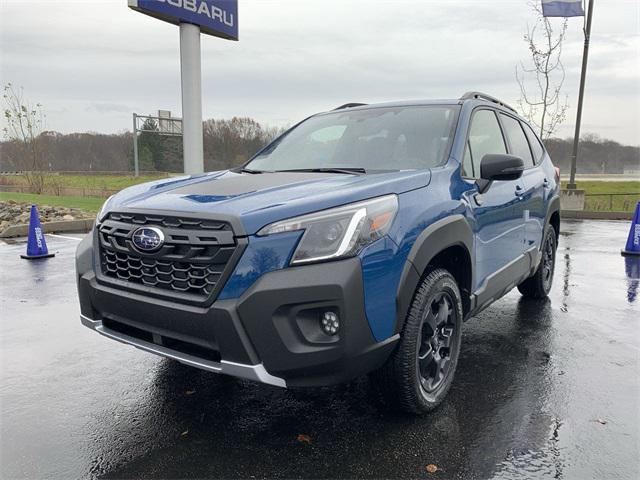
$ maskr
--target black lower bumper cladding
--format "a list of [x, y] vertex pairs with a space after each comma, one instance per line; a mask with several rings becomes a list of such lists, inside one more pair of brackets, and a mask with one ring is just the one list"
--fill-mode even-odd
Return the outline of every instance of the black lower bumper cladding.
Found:
[[[360, 260], [355, 258], [334, 262], [283, 269], [264, 275], [239, 299], [216, 301], [209, 307], [192, 306], [121, 290], [99, 282], [95, 274], [95, 261], [91, 235], [79, 245], [77, 256], [78, 285], [82, 323], [105, 336], [150, 352], [177, 360], [196, 367], [284, 387], [321, 386], [344, 382], [382, 366], [394, 347], [398, 335], [379, 343], [375, 341], [364, 313], [364, 298]], [[336, 313], [340, 319], [340, 327], [336, 335], [327, 335], [320, 329], [320, 317], [326, 310]]]

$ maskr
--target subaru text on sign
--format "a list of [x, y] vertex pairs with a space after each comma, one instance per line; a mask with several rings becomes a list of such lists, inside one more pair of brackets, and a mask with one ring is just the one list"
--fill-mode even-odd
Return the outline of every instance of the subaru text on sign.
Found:
[[190, 23], [199, 26], [202, 33], [237, 41], [239, 37], [238, 22], [238, 0], [128, 0], [129, 7], [140, 12], [173, 24]]

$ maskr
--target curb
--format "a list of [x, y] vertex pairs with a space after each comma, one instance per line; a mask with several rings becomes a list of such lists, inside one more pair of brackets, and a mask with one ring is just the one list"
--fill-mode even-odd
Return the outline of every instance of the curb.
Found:
[[[94, 218], [88, 218], [86, 219], [81, 219], [65, 221], [59, 221], [42, 223], [42, 227], [45, 233], [78, 232], [87, 232], [91, 230], [94, 224], [95, 220]], [[0, 233], [0, 238], [9, 238], [14, 237], [27, 236], [28, 232], [28, 224], [10, 226]]]
[[608, 220], [631, 220], [634, 212], [623, 212], [601, 211], [589, 211], [567, 210], [561, 210], [560, 214], [562, 219], [585, 219]]

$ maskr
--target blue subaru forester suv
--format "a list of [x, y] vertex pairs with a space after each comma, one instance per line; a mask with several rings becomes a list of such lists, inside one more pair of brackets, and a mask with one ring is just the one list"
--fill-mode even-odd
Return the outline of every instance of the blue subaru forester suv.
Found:
[[264, 148], [240, 168], [131, 186], [107, 200], [90, 235], [84, 239], [77, 250], [77, 275], [82, 324], [107, 337], [203, 369], [283, 387], [307, 387], [334, 384], [368, 373], [388, 401], [416, 414], [430, 411], [442, 401], [452, 383], [460, 350], [462, 323], [516, 286], [525, 297], [544, 298], [551, 288], [559, 229], [559, 174], [532, 128], [507, 105], [485, 94], [469, 92], [457, 100], [400, 102], [374, 105], [350, 104], [305, 119]]

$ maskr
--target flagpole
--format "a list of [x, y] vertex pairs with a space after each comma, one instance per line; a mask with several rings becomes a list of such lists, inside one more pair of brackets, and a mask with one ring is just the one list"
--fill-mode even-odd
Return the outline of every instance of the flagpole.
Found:
[[571, 162], [570, 179], [566, 189], [576, 189], [575, 177], [579, 143], [584, 92], [588, 56], [592, 17], [594, 0], [586, 0], [589, 2], [586, 23], [586, 28], [584, 31], [584, 48], [583, 53], [581, 75], [578, 104], [572, 155], [571, 158]]

